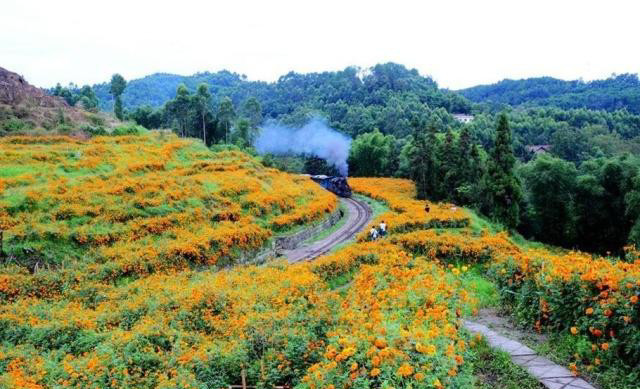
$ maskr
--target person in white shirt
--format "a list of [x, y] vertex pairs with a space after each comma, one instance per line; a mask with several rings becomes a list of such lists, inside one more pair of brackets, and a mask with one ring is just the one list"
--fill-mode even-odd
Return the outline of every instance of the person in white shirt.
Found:
[[370, 234], [371, 240], [376, 240], [378, 236], [378, 230], [374, 227], [372, 227], [370, 231]]
[[380, 234], [382, 237], [386, 236], [386, 232], [387, 226], [385, 222], [383, 221], [381, 221], [380, 225], [379, 223]]

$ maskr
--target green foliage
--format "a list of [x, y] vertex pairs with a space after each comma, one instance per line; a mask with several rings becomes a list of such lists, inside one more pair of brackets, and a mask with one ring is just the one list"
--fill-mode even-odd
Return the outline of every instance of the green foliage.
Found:
[[85, 85], [81, 88], [71, 82], [67, 87], [63, 87], [58, 83], [54, 88], [50, 90], [50, 93], [55, 96], [62, 97], [70, 106], [79, 106], [86, 110], [94, 112], [98, 110], [99, 100], [92, 87], [88, 85]]
[[566, 81], [548, 77], [533, 78], [518, 80], [504, 80], [494, 84], [477, 86], [459, 91], [464, 96], [475, 102], [482, 102], [498, 106], [506, 104], [515, 106], [519, 105], [534, 106], [550, 106], [564, 109], [585, 107], [591, 109], [613, 111], [625, 108], [636, 114], [640, 114], [640, 82], [637, 74], [623, 74], [612, 76], [604, 80], [585, 82], [580, 80]]
[[[206, 83], [214, 97], [213, 105], [220, 105], [225, 96], [229, 96], [235, 107], [242, 107], [239, 114], [248, 118], [254, 127], [261, 117], [279, 119], [284, 122], [289, 115], [296, 115], [305, 110], [319, 112], [327, 118], [330, 126], [354, 137], [378, 127], [383, 134], [392, 134], [397, 137], [409, 135], [410, 129], [410, 119], [415, 116], [434, 121], [440, 125], [458, 125], [447, 112], [471, 112], [471, 106], [467, 100], [452, 92], [440, 89], [431, 78], [421, 76], [418, 72], [393, 63], [375, 65], [369, 69], [347, 68], [342, 71], [304, 74], [289, 73], [281, 77], [274, 83], [247, 81], [243, 76], [226, 71], [215, 73], [198, 73], [187, 77], [169, 74], [156, 74], [140, 79], [131, 81], [123, 95], [124, 106], [130, 110], [146, 105], [159, 108], [172, 99], [178, 86], [183, 83], [190, 91], [195, 91], [199, 84]], [[111, 109], [113, 102], [106, 83], [94, 86], [101, 99], [103, 109]], [[258, 111], [256, 101], [261, 106]]]
[[138, 125], [131, 124], [127, 124], [127, 125], [118, 126], [112, 130], [111, 135], [115, 136], [132, 135], [140, 135], [145, 133], [146, 131], [147, 130], [143, 127]]
[[383, 176], [392, 176], [397, 169], [397, 158], [396, 139], [391, 135], [384, 135], [378, 130], [374, 128], [374, 131], [362, 134], [355, 138], [351, 145], [349, 158], [350, 174], [353, 176], [378, 177]]
[[546, 242], [561, 245], [575, 241], [576, 222], [573, 199], [576, 188], [577, 171], [573, 163], [544, 154], [522, 168], [520, 174], [524, 180], [528, 207], [527, 211], [528, 227], [533, 235]]
[[520, 184], [514, 173], [514, 168], [516, 160], [512, 149], [511, 132], [506, 115], [499, 116], [495, 144], [488, 165], [486, 181], [486, 195], [490, 206], [487, 213], [493, 218], [503, 223], [510, 228], [515, 228], [519, 222], [519, 211], [522, 194]]
[[114, 113], [116, 117], [120, 120], [124, 120], [124, 113], [122, 105], [121, 97], [120, 96], [116, 96], [115, 98]]
[[114, 74], [112, 77], [109, 91], [113, 96], [115, 100], [114, 105], [114, 113], [118, 119], [123, 120], [124, 118], [124, 113], [122, 101], [121, 96], [125, 89], [127, 85], [126, 80], [119, 74]]
[[488, 344], [484, 338], [476, 342], [471, 361], [473, 365], [473, 372], [477, 380], [477, 382], [474, 388], [479, 389], [542, 389], [543, 385], [534, 378], [524, 369], [514, 364], [509, 354], [504, 352], [493, 350]]
[[125, 89], [127, 85], [127, 83], [125, 79], [121, 75], [116, 73], [112, 77], [110, 85], [109, 91], [114, 97], [121, 96]]

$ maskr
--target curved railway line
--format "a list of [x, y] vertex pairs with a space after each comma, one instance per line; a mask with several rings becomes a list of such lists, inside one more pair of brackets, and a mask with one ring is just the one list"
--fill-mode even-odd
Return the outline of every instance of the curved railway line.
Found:
[[349, 212], [347, 220], [343, 226], [327, 237], [310, 245], [297, 248], [283, 253], [288, 259], [290, 263], [311, 260], [330, 251], [333, 247], [350, 239], [363, 229], [370, 221], [372, 217], [372, 211], [368, 204], [361, 201], [350, 198], [341, 198], [340, 201], [348, 208]]

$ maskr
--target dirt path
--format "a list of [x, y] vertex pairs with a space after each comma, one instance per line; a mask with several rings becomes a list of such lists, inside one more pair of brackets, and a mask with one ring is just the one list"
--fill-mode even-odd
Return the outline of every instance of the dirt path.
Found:
[[343, 205], [348, 208], [348, 217], [344, 225], [330, 235], [323, 239], [313, 243], [296, 248], [296, 249], [284, 251], [283, 255], [287, 257], [289, 262], [293, 263], [307, 260], [311, 260], [329, 251], [335, 246], [350, 239], [363, 229], [370, 221], [372, 217], [372, 211], [368, 204], [361, 201], [349, 198], [341, 198], [340, 200]]

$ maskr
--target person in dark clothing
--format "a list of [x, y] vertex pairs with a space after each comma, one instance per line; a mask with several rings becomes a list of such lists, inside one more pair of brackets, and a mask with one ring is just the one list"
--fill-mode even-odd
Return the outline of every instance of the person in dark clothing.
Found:
[[426, 203], [425, 206], [425, 212], [428, 213], [429, 213], [430, 209], [429, 203]]

